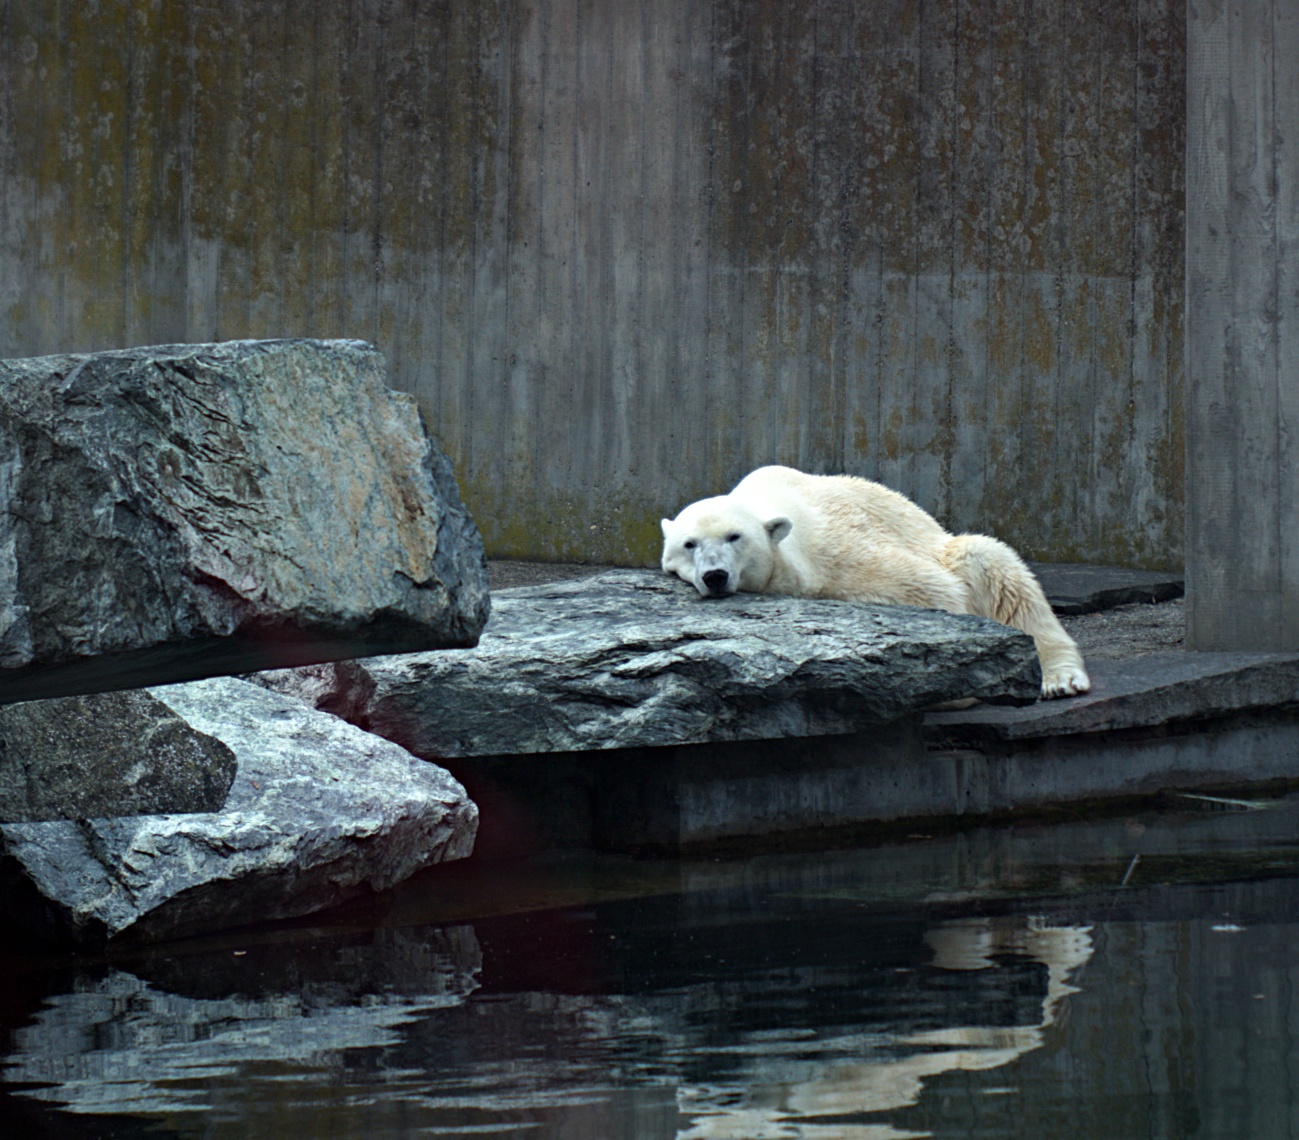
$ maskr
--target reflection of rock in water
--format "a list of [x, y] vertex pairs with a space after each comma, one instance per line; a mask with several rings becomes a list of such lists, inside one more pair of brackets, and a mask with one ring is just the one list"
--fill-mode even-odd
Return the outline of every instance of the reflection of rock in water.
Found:
[[389, 927], [342, 932], [332, 930], [318, 941], [302, 928], [290, 944], [274, 937], [250, 943], [236, 957], [227, 949], [207, 951], [197, 948], [184, 955], [170, 955], [160, 951], [133, 963], [131, 970], [156, 989], [195, 999], [222, 999], [232, 994], [272, 999], [284, 993], [299, 995], [308, 1007], [364, 1004], [375, 994], [462, 996], [476, 989], [482, 954], [473, 926], [420, 929]]
[[[482, 954], [471, 926], [421, 933], [403, 961], [423, 963], [423, 972], [404, 971], [400, 988], [383, 981], [366, 989], [367, 971], [361, 962], [352, 985], [339, 982], [272, 993], [261, 984], [254, 964], [240, 989], [257, 991], [258, 996], [190, 997], [161, 990], [130, 973], [115, 971], [92, 981], [81, 980], [74, 991], [51, 997], [33, 1025], [18, 1030], [3, 1076], [8, 1083], [48, 1083], [51, 1087], [27, 1091], [26, 1095], [63, 1104], [74, 1112], [172, 1112], [210, 1108], [214, 1080], [235, 1077], [250, 1067], [286, 1063], [325, 1070], [341, 1067], [341, 1051], [393, 1045], [398, 1039], [397, 1028], [430, 1012], [458, 1004], [476, 988]], [[394, 932], [386, 932], [384, 954], [391, 956]]]
[[[1046, 967], [1046, 982], [1036, 1023], [986, 1026], [960, 1025], [898, 1035], [878, 1034], [845, 1035], [809, 1041], [805, 1057], [790, 1058], [790, 1041], [771, 1042], [767, 1051], [757, 1039], [739, 1047], [755, 1054], [742, 1080], [730, 1085], [681, 1087], [679, 1105], [690, 1126], [679, 1134], [679, 1140], [754, 1140], [801, 1135], [798, 1118], [843, 1116], [890, 1111], [918, 1102], [925, 1079], [954, 1070], [985, 1070], [1007, 1065], [1043, 1043], [1043, 1031], [1055, 1021], [1063, 996], [1076, 991], [1067, 977], [1092, 956], [1089, 927], [1053, 927], [1036, 918], [1007, 917], [995, 919], [967, 919], [943, 924], [926, 933], [936, 970], [967, 971], [998, 969], [1000, 959], [1027, 959]], [[920, 1134], [898, 1131], [885, 1124], [848, 1125], [832, 1134], [862, 1140], [899, 1140]], [[816, 1136], [831, 1135], [818, 1126]]]

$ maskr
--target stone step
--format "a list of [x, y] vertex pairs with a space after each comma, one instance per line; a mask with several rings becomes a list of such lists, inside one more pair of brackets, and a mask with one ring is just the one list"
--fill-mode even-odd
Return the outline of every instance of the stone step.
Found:
[[1174, 729], [1247, 714], [1299, 711], [1299, 654], [1253, 653], [1218, 653], [1178, 651], [1118, 660], [1099, 660], [1089, 663], [1092, 692], [1066, 701], [1044, 702], [1018, 709], [981, 705], [960, 711], [930, 713], [926, 718], [926, 735], [934, 748], [971, 748], [991, 750], [1057, 738], [1126, 731]]
[[1157, 603], [1181, 597], [1184, 593], [1184, 581], [1181, 572], [1165, 571], [1149, 571], [1113, 566], [1076, 563], [1048, 563], [1029, 561], [1028, 565], [1040, 582], [1054, 610], [1061, 615], [1089, 614], [1135, 603]]

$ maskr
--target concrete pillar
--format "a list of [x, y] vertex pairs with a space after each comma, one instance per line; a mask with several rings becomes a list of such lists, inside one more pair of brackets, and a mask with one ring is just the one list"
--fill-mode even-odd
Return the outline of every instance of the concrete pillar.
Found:
[[1299, 350], [1299, 41], [1299, 0], [1188, 0], [1186, 229], [1187, 521], [1187, 647], [1198, 649], [1299, 650]]

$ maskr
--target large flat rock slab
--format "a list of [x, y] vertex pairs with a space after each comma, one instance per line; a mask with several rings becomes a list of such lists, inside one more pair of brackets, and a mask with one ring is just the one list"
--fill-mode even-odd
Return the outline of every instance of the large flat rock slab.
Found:
[[196, 731], [216, 739], [233, 753], [239, 767], [222, 808], [211, 812], [0, 824], [3, 852], [0, 897], [11, 919], [55, 940], [94, 945], [116, 938], [155, 938], [312, 913], [364, 891], [385, 889], [429, 865], [471, 853], [477, 826], [477, 809], [460, 784], [441, 768], [416, 758], [395, 745], [286, 697], [232, 677], [150, 689], [149, 695]]
[[[1184, 576], [1178, 571], [1150, 571], [1124, 567], [1077, 563], [1051, 563], [1031, 561], [1027, 563], [1038, 579], [1057, 613], [1068, 615], [1091, 614], [1130, 604], [1163, 602], [1184, 596]], [[588, 576], [620, 567], [565, 563], [530, 562], [506, 559], [488, 559], [489, 576], [494, 590]]]
[[1035, 699], [1041, 680], [1032, 641], [1020, 632], [980, 618], [905, 607], [863, 606], [843, 602], [745, 594], [704, 600], [692, 588], [657, 572], [624, 570], [591, 578], [508, 590], [495, 594], [492, 620], [474, 650], [378, 657], [261, 676], [258, 682], [302, 697], [429, 759], [654, 747], [848, 733], [895, 720], [928, 705], [960, 698], [1023, 702]]
[[344, 657], [474, 644], [489, 612], [481, 538], [459, 497], [448, 462], [427, 437], [413, 399], [388, 389], [381, 354], [363, 342], [298, 340], [155, 347], [86, 355], [0, 361], [0, 703], [118, 689]]

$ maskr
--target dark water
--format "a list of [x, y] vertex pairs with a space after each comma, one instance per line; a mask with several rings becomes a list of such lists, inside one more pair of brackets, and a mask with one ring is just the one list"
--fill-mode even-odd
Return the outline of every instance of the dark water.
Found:
[[2, 1116], [10, 1135], [244, 1137], [814, 1138], [818, 1140], [898, 1140], [903, 1137], [1299, 1137], [1299, 802], [1287, 798], [1253, 810], [1184, 799], [1164, 813], [1086, 824], [989, 830], [850, 852], [689, 864], [577, 861], [440, 869], [396, 893], [315, 925], [186, 943], [112, 959], [4, 959]]

